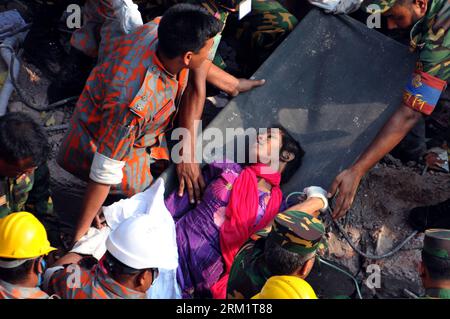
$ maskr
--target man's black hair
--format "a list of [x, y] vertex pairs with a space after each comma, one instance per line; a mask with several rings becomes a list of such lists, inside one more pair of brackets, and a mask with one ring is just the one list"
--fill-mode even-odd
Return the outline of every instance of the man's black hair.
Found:
[[283, 161], [282, 155], [284, 151], [291, 153], [295, 156], [293, 160], [287, 163], [285, 168], [281, 175], [282, 179], [281, 180], [281, 184], [287, 183], [289, 180], [301, 166], [302, 162], [305, 152], [298, 141], [294, 139], [294, 138], [282, 125], [278, 125], [274, 127], [279, 129], [282, 136], [282, 145], [280, 151], [280, 161]]
[[167, 58], [172, 59], [183, 55], [189, 51], [197, 53], [203, 48], [208, 40], [212, 38], [221, 31], [223, 24], [205, 9], [197, 5], [187, 4], [178, 4], [168, 9], [161, 19], [158, 30], [158, 45], [160, 50]]
[[137, 274], [143, 270], [141, 270], [135, 269], [126, 265], [113, 256], [112, 254], [107, 251], [105, 255], [105, 265], [108, 271], [109, 272], [114, 276], [130, 275]]
[[425, 251], [422, 251], [422, 260], [431, 278], [435, 280], [450, 280], [450, 259], [441, 258], [430, 254]]
[[265, 244], [265, 261], [271, 275], [276, 275], [280, 276], [287, 275], [292, 275], [296, 271], [300, 269], [306, 262], [314, 256], [314, 254], [303, 256], [287, 250], [280, 246], [280, 245], [269, 238], [267, 238]]
[[[11, 284], [15, 284], [19, 282], [24, 279], [24, 275], [25, 277], [30, 271], [33, 266], [34, 262], [37, 259], [30, 259], [32, 260], [28, 260], [22, 264], [17, 267], [13, 268], [1, 268], [0, 266], [0, 280], [7, 282]], [[1, 261], [12, 261], [15, 259], [12, 259], [0, 258]]]
[[9, 113], [0, 117], [0, 158], [11, 164], [14, 164], [21, 160], [31, 158], [35, 166], [38, 166], [46, 162], [49, 154], [50, 148], [48, 141], [48, 137], [40, 125], [35, 122], [28, 114], [18, 113]]

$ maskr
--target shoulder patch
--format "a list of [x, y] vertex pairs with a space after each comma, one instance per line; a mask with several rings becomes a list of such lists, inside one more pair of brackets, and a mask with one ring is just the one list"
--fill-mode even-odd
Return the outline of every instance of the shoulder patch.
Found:
[[426, 115], [430, 115], [438, 102], [441, 94], [446, 89], [446, 81], [422, 71], [417, 70], [412, 76], [405, 89], [403, 98], [404, 104], [413, 109]]
[[157, 81], [159, 74], [157, 66], [153, 65], [148, 68], [140, 88], [136, 95], [132, 101], [129, 106], [130, 110], [141, 118], [150, 116], [149, 113], [153, 108], [155, 103], [154, 98], [155, 98], [154, 93], [157, 89]]

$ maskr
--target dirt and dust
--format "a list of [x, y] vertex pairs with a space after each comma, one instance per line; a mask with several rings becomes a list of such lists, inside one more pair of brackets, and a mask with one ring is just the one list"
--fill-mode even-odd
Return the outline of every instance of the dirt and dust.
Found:
[[[435, 204], [448, 199], [450, 195], [450, 176], [446, 173], [438, 173], [430, 171], [423, 174], [423, 166], [413, 163], [405, 165], [389, 155], [363, 179], [351, 210], [341, 222], [354, 242], [364, 252], [379, 255], [389, 251], [413, 232], [407, 221], [409, 211], [414, 207]], [[342, 238], [338, 231], [332, 227], [328, 240], [328, 254], [331, 259], [347, 267], [354, 274], [358, 274], [358, 278], [363, 281], [362, 289], [365, 297], [390, 298], [401, 297], [406, 298], [404, 288], [419, 295], [422, 291], [420, 279], [417, 272], [420, 260], [420, 249], [422, 245], [423, 235], [419, 234], [409, 242], [396, 254], [392, 257], [376, 261], [366, 259], [358, 255]], [[373, 272], [373, 264], [378, 265], [381, 272], [380, 288], [369, 289], [365, 282]]]

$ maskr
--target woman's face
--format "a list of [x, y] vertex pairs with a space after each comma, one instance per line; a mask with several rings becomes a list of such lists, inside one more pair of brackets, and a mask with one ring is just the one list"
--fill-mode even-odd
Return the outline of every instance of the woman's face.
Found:
[[256, 152], [256, 159], [258, 163], [262, 163], [270, 165], [277, 164], [273, 162], [279, 161], [279, 156], [282, 145], [282, 135], [279, 129], [272, 129], [267, 130], [267, 133], [257, 135], [257, 141], [254, 148], [254, 152]]

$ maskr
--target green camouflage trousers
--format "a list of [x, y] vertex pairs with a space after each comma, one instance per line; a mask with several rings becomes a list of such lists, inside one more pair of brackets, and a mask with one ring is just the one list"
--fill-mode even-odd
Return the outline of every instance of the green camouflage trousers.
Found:
[[[155, 17], [161, 15], [171, 6], [178, 3], [184, 3], [188, 2], [201, 5], [226, 24], [223, 34], [226, 37], [230, 37], [236, 41], [237, 61], [244, 70], [244, 73], [248, 75], [253, 73], [268, 57], [273, 51], [295, 27], [298, 22], [296, 18], [291, 14], [278, 2], [274, 0], [252, 0], [252, 11], [246, 16], [242, 20], [238, 20], [237, 14], [230, 13], [223, 9], [208, 1], [202, 0], [135, 0], [134, 2], [139, 5], [139, 9], [145, 22], [149, 21]], [[222, 58], [217, 53], [213, 63], [223, 68], [226, 66]]]
[[39, 219], [46, 229], [48, 237], [52, 245], [60, 247], [60, 239], [59, 216], [55, 213], [50, 192], [50, 173], [47, 165], [40, 165], [33, 173], [25, 174], [17, 178], [9, 178], [0, 176], [0, 218], [4, 217], [15, 212], [26, 211], [31, 213]]

